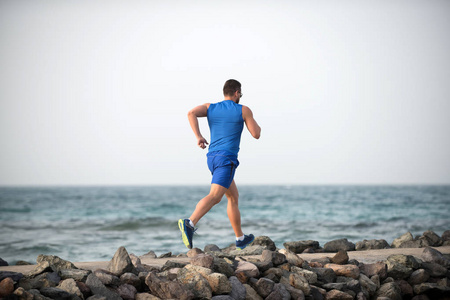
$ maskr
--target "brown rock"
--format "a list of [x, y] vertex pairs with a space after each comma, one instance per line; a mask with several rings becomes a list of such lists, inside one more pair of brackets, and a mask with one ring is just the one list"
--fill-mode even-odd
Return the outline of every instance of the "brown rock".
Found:
[[12, 279], [8, 277], [7, 277], [0, 282], [0, 298], [2, 298], [13, 293], [14, 291], [14, 283]]
[[133, 271], [134, 267], [126, 249], [122, 246], [123, 247], [119, 247], [112, 259], [109, 263], [107, 269], [112, 273], [118, 276], [122, 275], [124, 273]]
[[246, 300], [263, 300], [263, 298], [259, 295], [258, 294], [250, 285], [246, 284], [244, 284], [244, 286], [246, 290]]
[[327, 292], [326, 296], [326, 300], [353, 300], [353, 296], [344, 292], [335, 289], [328, 292]]
[[[195, 266], [189, 265], [179, 270], [177, 276], [177, 281], [184, 285], [187, 288], [192, 291], [196, 298], [205, 298], [210, 299], [212, 296], [212, 290], [206, 278], [195, 269], [192, 267], [203, 268], [199, 266]], [[205, 269], [211, 271], [210, 269], [204, 268]]]
[[386, 297], [392, 300], [402, 300], [401, 290], [400, 289], [396, 283], [392, 282], [388, 283], [386, 283], [382, 285], [378, 291], [376, 293], [376, 297]]
[[264, 298], [265, 298], [271, 293], [273, 289], [275, 284], [273, 281], [263, 277], [264, 278], [260, 278], [256, 283], [255, 288], [259, 295], [260, 295]]
[[235, 272], [236, 276], [239, 278], [237, 275], [239, 273], [244, 273], [248, 276], [246, 277], [259, 277], [260, 273], [259, 270], [255, 264], [245, 261], [239, 261]]
[[412, 286], [426, 282], [429, 278], [430, 276], [428, 272], [423, 269], [418, 269], [411, 274], [408, 281]]
[[223, 274], [217, 273], [213, 273], [209, 275], [206, 278], [212, 290], [213, 294], [219, 295], [222, 294], [228, 294], [232, 291], [232, 286], [230, 282], [227, 277]]
[[400, 280], [396, 282], [401, 291], [401, 294], [403, 299], [408, 299], [412, 298], [413, 294], [414, 294], [412, 286], [407, 282], [404, 280]]
[[205, 253], [200, 249], [198, 248], [194, 248], [190, 250], [187, 253], [187, 257], [192, 258], [200, 254], [201, 254]]
[[33, 300], [37, 298], [34, 298], [33, 294], [30, 293], [21, 287], [19, 287], [14, 291], [14, 295], [18, 296], [20, 300]]
[[381, 281], [388, 277], [387, 276], [387, 267], [386, 263], [382, 262], [376, 262], [378, 263], [368, 264], [360, 264], [359, 268], [360, 268], [361, 273], [365, 274], [366, 276], [371, 277], [375, 275], [379, 275]]
[[162, 299], [171, 299], [190, 300], [194, 298], [192, 291], [182, 285], [177, 281], [168, 281], [161, 279], [153, 273], [149, 273], [145, 280], [145, 282], [150, 289], [151, 293]]
[[414, 239], [411, 233], [409, 232], [408, 232], [403, 235], [395, 239], [394, 240], [391, 246], [394, 248], [400, 248], [401, 244], [405, 243], [406, 242], [413, 241]]
[[76, 283], [75, 280], [70, 278], [71, 279], [66, 279], [60, 282], [58, 286], [57, 287], [69, 293], [69, 294], [73, 294], [76, 295], [82, 299], [83, 299], [83, 295]]
[[337, 276], [341, 276], [350, 277], [356, 279], [359, 277], [360, 271], [358, 267], [354, 265], [342, 265], [332, 264], [328, 264], [323, 267], [333, 269]]
[[134, 286], [127, 284], [121, 284], [117, 289], [118, 294], [125, 300], [134, 300], [137, 292], [136, 288]]
[[153, 295], [149, 293], [137, 293], [135, 297], [135, 300], [161, 300], [160, 298]]
[[194, 265], [204, 267], [209, 269], [213, 269], [214, 265], [214, 258], [212, 255], [208, 254], [200, 254], [190, 259], [190, 261], [192, 265]]
[[331, 262], [335, 264], [343, 265], [348, 263], [349, 259], [349, 257], [347, 253], [348, 252], [344, 250], [340, 250], [331, 258]]
[[298, 256], [298, 255], [293, 252], [289, 251], [286, 249], [281, 249], [280, 252], [281, 253], [285, 255], [288, 263], [291, 265], [299, 267], [302, 267], [304, 260]]

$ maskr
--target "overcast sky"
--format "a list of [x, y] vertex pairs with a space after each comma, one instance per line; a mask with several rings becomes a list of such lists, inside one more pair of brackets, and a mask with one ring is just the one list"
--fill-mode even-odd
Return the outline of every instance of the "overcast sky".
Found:
[[[187, 111], [196, 105], [223, 100], [222, 89], [224, 82], [231, 78], [240, 80], [244, 94], [241, 103], [250, 107], [262, 129], [261, 140], [254, 140], [244, 128], [239, 156], [241, 164], [234, 179], [239, 184], [450, 184], [450, 1], [190, 1], [33, 1], [1, 0], [0, 9], [0, 185], [210, 184], [210, 175], [206, 163], [206, 151], [198, 148], [187, 119]], [[201, 130], [209, 141], [209, 132], [206, 119], [201, 119]]]

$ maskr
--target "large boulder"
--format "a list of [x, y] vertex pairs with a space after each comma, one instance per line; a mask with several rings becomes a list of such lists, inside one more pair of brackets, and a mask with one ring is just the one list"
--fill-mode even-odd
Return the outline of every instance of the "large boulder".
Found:
[[286, 242], [282, 245], [289, 251], [296, 253], [302, 253], [307, 249], [311, 248], [315, 250], [319, 248], [319, 243], [318, 241], [308, 240], [303, 240], [299, 241]]
[[413, 241], [414, 239], [413, 234], [412, 236], [411, 232], [408, 232], [395, 239], [394, 240], [391, 245], [394, 248], [400, 248], [400, 247], [403, 243]]
[[423, 252], [421, 256], [421, 258], [424, 262], [435, 263], [439, 264], [447, 268], [450, 268], [450, 259], [444, 256], [442, 253], [435, 249], [430, 247], [426, 247]]
[[[196, 268], [188, 267], [183, 268], [178, 271], [177, 278], [178, 282], [182, 283], [184, 287], [185, 287], [192, 291], [196, 298], [203, 298], [210, 299], [212, 296], [212, 290], [210, 285], [208, 281], [201, 273], [196, 270], [201, 267], [196, 266], [198, 267]], [[212, 271], [209, 269], [205, 268], [203, 269], [209, 270], [209, 273]], [[204, 275], [208, 276], [209, 274], [206, 273]]]
[[59, 258], [61, 257], [50, 255], [42, 255], [42, 254], [37, 257], [37, 263], [39, 264], [43, 262], [48, 262], [51, 269], [55, 272], [57, 272], [64, 269], [78, 269], [74, 264], [69, 261]]
[[131, 259], [126, 249], [122, 246], [123, 247], [119, 247], [112, 259], [109, 263], [107, 269], [109, 271], [117, 276], [121, 276], [123, 274], [127, 272], [132, 272], [134, 269]]
[[162, 299], [170, 299], [189, 300], [193, 299], [194, 295], [192, 291], [177, 281], [171, 281], [160, 278], [152, 272], [147, 275], [145, 281], [146, 285], [147, 285], [152, 293]]
[[376, 249], [385, 249], [390, 248], [390, 247], [386, 240], [383, 239], [379, 240], [373, 239], [371, 240], [365, 240], [357, 242], [355, 246], [355, 250], [360, 251]]
[[346, 239], [345, 238], [343, 239], [339, 239], [328, 242], [324, 245], [324, 251], [327, 252], [338, 252], [339, 250], [350, 251], [354, 251], [355, 249], [355, 244], [354, 244]]

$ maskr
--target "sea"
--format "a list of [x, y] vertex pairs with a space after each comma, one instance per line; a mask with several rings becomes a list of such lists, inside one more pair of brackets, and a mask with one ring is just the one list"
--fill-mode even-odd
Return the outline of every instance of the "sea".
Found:
[[[209, 193], [209, 186], [120, 186], [48, 187], [0, 187], [0, 257], [12, 265], [21, 260], [33, 263], [39, 254], [54, 255], [73, 262], [110, 260], [121, 245], [129, 252], [139, 256], [154, 251], [157, 255], [186, 253], [187, 249], [182, 242], [176, 220], [189, 217], [199, 200]], [[285, 241], [316, 240], [322, 246], [328, 241], [345, 238], [354, 243], [367, 239], [384, 239], [389, 243], [408, 231], [417, 236], [430, 229], [439, 235], [450, 228], [450, 185], [368, 186], [335, 185], [325, 186], [308, 185], [290, 186], [244, 186], [238, 186], [240, 195], [239, 202], [244, 233], [270, 237], [280, 249]], [[202, 249], [209, 244], [214, 244], [222, 248], [234, 243], [234, 235], [226, 213], [227, 202], [226, 197], [197, 223], [198, 229], [194, 237], [194, 246]]]

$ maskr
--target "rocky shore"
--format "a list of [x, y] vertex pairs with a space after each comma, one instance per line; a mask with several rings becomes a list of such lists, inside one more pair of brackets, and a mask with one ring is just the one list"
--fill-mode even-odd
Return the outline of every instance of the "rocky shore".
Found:
[[[263, 236], [257, 237], [252, 245], [240, 251], [233, 246], [224, 249], [208, 244], [203, 250], [196, 248], [176, 257], [168, 253], [161, 256], [167, 258], [163, 264], [150, 265], [143, 263], [148, 257], [157, 258], [152, 252], [140, 257], [128, 253], [124, 247], [119, 248], [106, 267], [90, 270], [79, 268], [73, 263], [52, 255], [39, 255], [30, 272], [23, 273], [0, 270], [0, 299], [87, 299], [91, 300], [128, 299], [148, 300], [163, 299], [213, 299], [217, 300], [248, 299], [267, 299], [271, 300], [286, 299], [380, 299], [410, 299], [419, 300], [450, 299], [450, 230], [439, 236], [430, 230], [415, 238], [409, 232], [394, 240], [390, 246], [385, 240], [364, 240], [354, 244], [346, 239], [330, 241], [322, 247], [315, 240], [286, 242], [283, 249], [278, 248], [270, 238]], [[350, 259], [352, 253], [366, 250], [390, 248], [402, 249], [411, 248], [421, 248], [420, 257], [404, 254], [392, 254], [382, 260], [371, 263]], [[306, 253], [321, 253], [317, 257], [308, 261], [300, 257]], [[0, 266], [8, 264], [0, 259]]]

